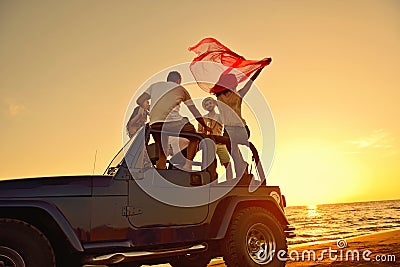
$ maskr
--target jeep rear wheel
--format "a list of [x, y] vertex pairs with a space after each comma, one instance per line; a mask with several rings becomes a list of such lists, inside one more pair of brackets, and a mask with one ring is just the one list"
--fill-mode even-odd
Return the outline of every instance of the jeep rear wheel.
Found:
[[48, 240], [38, 229], [31, 225], [22, 221], [13, 219], [0, 219], [0, 267], [55, 267], [55, 258], [53, 250]]
[[25, 267], [25, 264], [22, 257], [19, 253], [14, 250], [7, 247], [0, 246], [0, 267]]
[[286, 262], [281, 262], [277, 257], [277, 253], [282, 250], [287, 251], [286, 239], [281, 225], [274, 215], [262, 208], [256, 207], [250, 207], [242, 210], [235, 214], [234, 218], [231, 224], [225, 239], [225, 245], [224, 258], [225, 262], [228, 267], [239, 267], [246, 266], [250, 267], [269, 266], [284, 266]]

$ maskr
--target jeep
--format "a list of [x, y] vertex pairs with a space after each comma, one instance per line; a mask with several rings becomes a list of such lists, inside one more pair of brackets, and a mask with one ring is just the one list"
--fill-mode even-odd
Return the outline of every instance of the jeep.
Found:
[[[164, 133], [171, 136], [196, 137], [199, 141], [199, 156], [193, 165], [193, 171], [183, 171], [170, 162], [167, 169], [156, 169], [155, 164], [158, 153], [155, 144], [150, 142], [155, 131], [143, 126], [116, 155], [103, 175], [31, 178], [0, 181], [0, 267], [75, 267], [85, 265], [104, 265], [115, 267], [133, 267], [149, 264], [169, 263], [174, 267], [205, 267], [213, 258], [222, 257], [228, 267], [285, 266], [276, 254], [288, 252], [286, 239], [295, 235], [284, 213], [285, 199], [278, 186], [267, 186], [256, 148], [250, 143], [254, 168], [258, 174], [258, 178], [249, 171], [241, 177], [226, 181], [218, 181], [214, 143], [227, 143], [230, 139], [226, 137], [189, 133]], [[161, 196], [168, 196], [182, 205], [163, 200]], [[259, 186], [250, 190], [249, 186], [257, 180]], [[200, 202], [191, 204], [192, 198]]]

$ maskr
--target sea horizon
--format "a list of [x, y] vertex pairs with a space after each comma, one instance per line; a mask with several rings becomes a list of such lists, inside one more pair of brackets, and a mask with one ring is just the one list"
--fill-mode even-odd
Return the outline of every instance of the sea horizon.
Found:
[[400, 228], [400, 200], [388, 200], [340, 203], [330, 204], [323, 204], [304, 206], [289, 206], [285, 209], [288, 220], [295, 228], [296, 237], [287, 240], [289, 245], [294, 245], [311, 243], [350, 238], [368, 234]]
[[370, 202], [374, 202], [391, 201], [395, 201], [400, 200], [400, 198], [396, 199], [389, 199], [375, 200], [371, 200], [355, 201], [343, 202], [325, 203], [309, 204], [287, 205], [286, 209], [287, 208], [292, 207], [305, 207], [312, 206], [327, 205], [344, 204], [359, 203]]

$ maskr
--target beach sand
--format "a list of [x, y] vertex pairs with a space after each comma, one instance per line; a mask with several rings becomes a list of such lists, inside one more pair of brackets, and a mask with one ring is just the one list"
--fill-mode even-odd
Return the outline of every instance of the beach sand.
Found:
[[[333, 260], [329, 259], [329, 255], [325, 252], [324, 260], [320, 261], [288, 261], [286, 266], [329, 266], [327, 265], [337, 266], [400, 266], [400, 230], [391, 230], [393, 231], [380, 232], [373, 234], [350, 238], [345, 240], [347, 244], [342, 250], [337, 245], [343, 245], [343, 242], [338, 242], [338, 241], [322, 243], [323, 244], [293, 246], [289, 247], [289, 254], [296, 256], [295, 250], [299, 252], [300, 260], [303, 250], [315, 250], [317, 258], [320, 256], [322, 251], [332, 249], [338, 251], [332, 254], [333, 257], [337, 255], [337, 260]], [[353, 260], [352, 252], [356, 251], [359, 251], [359, 260], [357, 260], [356, 253]], [[305, 253], [305, 258], [308, 258], [308, 253]], [[363, 253], [365, 253], [366, 261], [363, 257]], [[371, 251], [370, 255], [367, 250]], [[348, 255], [346, 260], [346, 254]]]
[[[320, 257], [323, 250], [327, 251], [332, 248], [332, 257], [337, 256], [337, 261], [329, 259], [329, 254], [325, 251], [323, 260], [308, 261], [308, 253], [304, 253], [306, 261], [292, 261], [288, 260], [286, 266], [292, 267], [297, 266], [380, 266], [385, 266], [389, 267], [396, 266], [400, 266], [400, 230], [391, 230], [393, 231], [380, 232], [373, 234], [346, 239], [347, 244], [342, 250], [338, 246], [337, 241], [308, 245], [304, 245], [290, 246], [288, 255], [292, 255], [294, 259], [297, 251], [301, 259], [303, 251], [308, 250], [315, 250], [316, 258]], [[207, 267], [224, 267], [225, 265], [222, 259], [213, 259]], [[170, 267], [169, 264], [152, 265], [151, 267]], [[358, 261], [355, 253], [352, 258], [352, 253], [356, 251], [360, 252]], [[367, 253], [365, 257], [371, 261], [363, 260], [363, 253]], [[367, 250], [372, 251], [369, 256]], [[348, 260], [346, 260], [346, 254], [348, 254]], [[386, 261], [381, 261], [385, 258], [386, 256]], [[381, 260], [378, 261], [377, 255]], [[344, 242], [339, 243], [341, 246]]]

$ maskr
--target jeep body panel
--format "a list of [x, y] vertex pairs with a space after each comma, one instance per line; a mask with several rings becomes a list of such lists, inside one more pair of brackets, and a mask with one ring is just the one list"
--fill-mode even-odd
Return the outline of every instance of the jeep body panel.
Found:
[[[180, 170], [158, 170], [151, 168], [144, 171], [144, 179], [131, 179], [129, 183], [129, 204], [135, 211], [128, 217], [131, 223], [135, 228], [156, 226], [163, 222], [163, 226], [186, 225], [194, 225], [202, 223], [207, 219], [208, 213], [208, 205], [193, 207], [182, 207], [170, 205], [162, 202], [162, 200], [156, 199], [151, 194], [154, 192], [171, 195], [175, 198], [189, 198], [194, 197], [190, 190], [197, 186], [190, 185], [190, 178], [191, 174]], [[209, 194], [208, 191], [203, 197], [204, 204], [209, 202]], [[152, 188], [150, 192], [145, 192], [142, 187]], [[203, 176], [208, 177], [209, 183], [209, 174], [203, 171]], [[183, 185], [188, 189], [181, 190]], [[146, 185], [144, 183], [151, 183]]]
[[66, 176], [64, 177], [46, 177], [38, 179], [36, 178], [31, 178], [10, 180], [0, 181], [0, 199], [5, 198], [24, 198], [59, 197], [66, 196], [70, 197], [81, 196], [90, 196], [92, 192], [92, 176]]
[[[64, 234], [64, 235], [70, 244], [76, 251], [80, 252], [84, 251], [80, 241], [77, 236], [74, 230], [63, 215], [58, 209], [57, 207], [45, 201], [35, 200], [0, 200], [0, 217], [6, 217], [10, 214], [9, 210], [13, 210], [20, 209], [26, 211], [26, 209], [38, 209], [43, 211], [47, 214], [53, 219]], [[12, 214], [16, 213], [11, 213]]]
[[[120, 233], [114, 229], [129, 228], [129, 223], [122, 215], [123, 208], [127, 203], [128, 188], [126, 180], [119, 180], [112, 176], [74, 176], [70, 177], [35, 178], [0, 181], [0, 215], [3, 214], [2, 210], [19, 209], [26, 207], [38, 207], [44, 210], [53, 217], [63, 230], [67, 224], [71, 228], [78, 240], [82, 243], [111, 240], [127, 239], [127, 233], [122, 238]], [[111, 235], [107, 231], [107, 238], [104, 236], [103, 229], [108, 229], [110, 225], [113, 230]], [[82, 251], [82, 244], [78, 248], [75, 244], [74, 247], [78, 251]]]
[[[280, 207], [275, 200], [275, 199], [268, 195], [263, 197], [259, 196], [229, 196], [216, 203], [216, 205], [211, 205], [210, 209], [211, 211], [211, 206], [215, 208], [211, 218], [209, 232], [209, 238], [212, 239], [219, 240], [224, 238], [229, 227], [231, 220], [230, 220], [234, 215], [235, 211], [241, 208], [250, 207], [261, 207], [272, 212], [278, 219], [281, 223], [284, 230], [289, 224], [283, 212]], [[224, 213], [218, 213], [223, 209]]]

